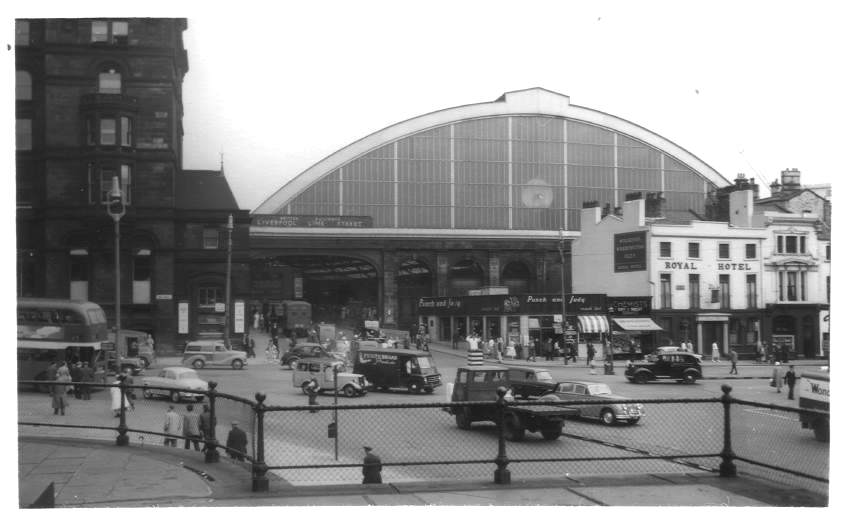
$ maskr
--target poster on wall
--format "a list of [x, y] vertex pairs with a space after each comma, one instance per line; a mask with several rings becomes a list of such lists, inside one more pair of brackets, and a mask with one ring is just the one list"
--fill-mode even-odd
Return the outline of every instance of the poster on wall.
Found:
[[234, 333], [245, 333], [245, 302], [241, 300], [237, 300], [234, 304], [234, 316], [233, 320], [234, 324]]
[[294, 284], [294, 299], [303, 299], [303, 277], [295, 277], [293, 282]]
[[188, 334], [189, 330], [189, 306], [188, 302], [178, 302], [178, 334]]
[[646, 231], [640, 231], [638, 232], [618, 233], [614, 235], [614, 272], [646, 271]]

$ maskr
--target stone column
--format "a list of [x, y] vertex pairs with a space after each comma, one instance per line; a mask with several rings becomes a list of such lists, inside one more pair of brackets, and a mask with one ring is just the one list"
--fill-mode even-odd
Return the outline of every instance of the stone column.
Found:
[[729, 343], [729, 323], [727, 320], [722, 323], [723, 335], [723, 345], [722, 352], [727, 358], [730, 352]]
[[398, 256], [396, 252], [390, 252], [384, 251], [382, 254], [382, 271], [378, 271], [382, 276], [382, 299], [383, 303], [382, 312], [382, 322], [388, 327], [393, 327], [397, 326], [398, 303], [397, 296], [397, 272], [399, 267]]
[[[696, 322], [697, 332], [697, 343], [694, 349], [697, 354], [704, 354], [703, 350], [703, 324], [700, 320]], [[709, 346], [706, 348], [709, 349]]]
[[438, 252], [436, 256], [436, 261], [437, 267], [436, 274], [436, 296], [446, 296], [448, 291], [448, 255], [443, 252]]

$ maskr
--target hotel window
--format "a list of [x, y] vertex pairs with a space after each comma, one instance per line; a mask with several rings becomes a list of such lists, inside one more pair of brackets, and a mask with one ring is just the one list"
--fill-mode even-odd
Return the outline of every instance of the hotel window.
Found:
[[797, 272], [794, 271], [790, 272], [786, 272], [786, 277], [787, 295], [786, 297], [787, 301], [797, 301]]
[[117, 121], [113, 118], [103, 118], [99, 120], [100, 137], [99, 141], [100, 145], [115, 145], [117, 134]]
[[746, 259], [755, 259], [756, 257], [756, 245], [751, 243], [749, 243], [745, 245], [746, 257]]
[[84, 249], [74, 249], [70, 251], [69, 262], [69, 294], [70, 299], [88, 301], [88, 252]]
[[804, 235], [800, 236], [784, 235], [777, 235], [777, 253], [782, 254], [802, 254], [806, 253], [806, 238]]
[[660, 300], [662, 309], [668, 309], [672, 307], [672, 295], [671, 278], [671, 274], [661, 274], [660, 278], [661, 292]]
[[747, 308], [757, 308], [757, 274], [748, 274], [746, 277], [747, 306]]
[[699, 243], [688, 243], [688, 257], [691, 258], [699, 258], [700, 254], [700, 247]]
[[660, 242], [660, 257], [671, 257], [671, 242], [666, 241], [668, 242]]
[[719, 259], [730, 259], [730, 247], [728, 243], [719, 243], [718, 248], [718, 255]]
[[16, 46], [28, 46], [30, 43], [30, 22], [28, 21], [16, 20], [15, 25], [15, 42]]
[[203, 249], [219, 249], [220, 232], [217, 228], [203, 228]]
[[689, 300], [691, 309], [698, 309], [700, 306], [700, 276], [697, 274], [689, 274]]
[[28, 151], [32, 150], [32, 119], [16, 119], [16, 149], [20, 151]]
[[121, 94], [122, 86], [122, 77], [120, 72], [117, 72], [114, 68], [110, 68], [98, 74], [98, 93], [105, 94]]
[[32, 99], [32, 78], [29, 72], [22, 70], [16, 70], [16, 87], [15, 94], [16, 100], [28, 101]]
[[149, 304], [151, 301], [151, 289], [152, 261], [151, 250], [147, 249], [140, 249], [135, 252], [133, 259], [133, 286], [132, 295], [134, 304]]
[[91, 32], [91, 42], [102, 42], [123, 45], [127, 45], [128, 31], [128, 22], [124, 21], [116, 21], [112, 22], [102, 21], [92, 21]]
[[720, 308], [725, 309], [730, 309], [730, 276], [726, 274], [719, 275], [720, 293]]

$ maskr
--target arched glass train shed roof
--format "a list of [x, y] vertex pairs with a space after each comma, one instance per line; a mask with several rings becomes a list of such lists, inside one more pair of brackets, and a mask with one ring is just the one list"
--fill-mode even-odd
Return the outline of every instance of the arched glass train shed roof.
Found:
[[663, 192], [665, 217], [687, 219], [704, 212], [706, 192], [730, 184], [716, 170], [677, 144], [632, 122], [598, 111], [570, 104], [568, 96], [537, 88], [505, 93], [494, 102], [467, 105], [433, 112], [392, 125], [352, 143], [313, 165], [275, 192], [254, 211], [254, 215], [328, 216], [361, 217], [364, 234], [522, 237], [565, 229], [577, 233], [582, 203], [592, 201], [617, 207], [629, 192]]

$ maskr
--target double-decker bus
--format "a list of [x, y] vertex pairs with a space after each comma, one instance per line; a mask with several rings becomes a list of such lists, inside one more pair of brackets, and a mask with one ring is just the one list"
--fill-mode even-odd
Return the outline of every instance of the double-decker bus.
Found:
[[100, 306], [91, 302], [60, 299], [34, 298], [17, 298], [17, 330], [18, 380], [45, 380], [47, 368], [51, 362], [67, 361], [72, 362], [87, 362], [95, 369], [96, 379], [102, 379], [106, 366], [106, 359], [102, 350], [102, 343], [107, 340], [107, 324], [105, 314]]

